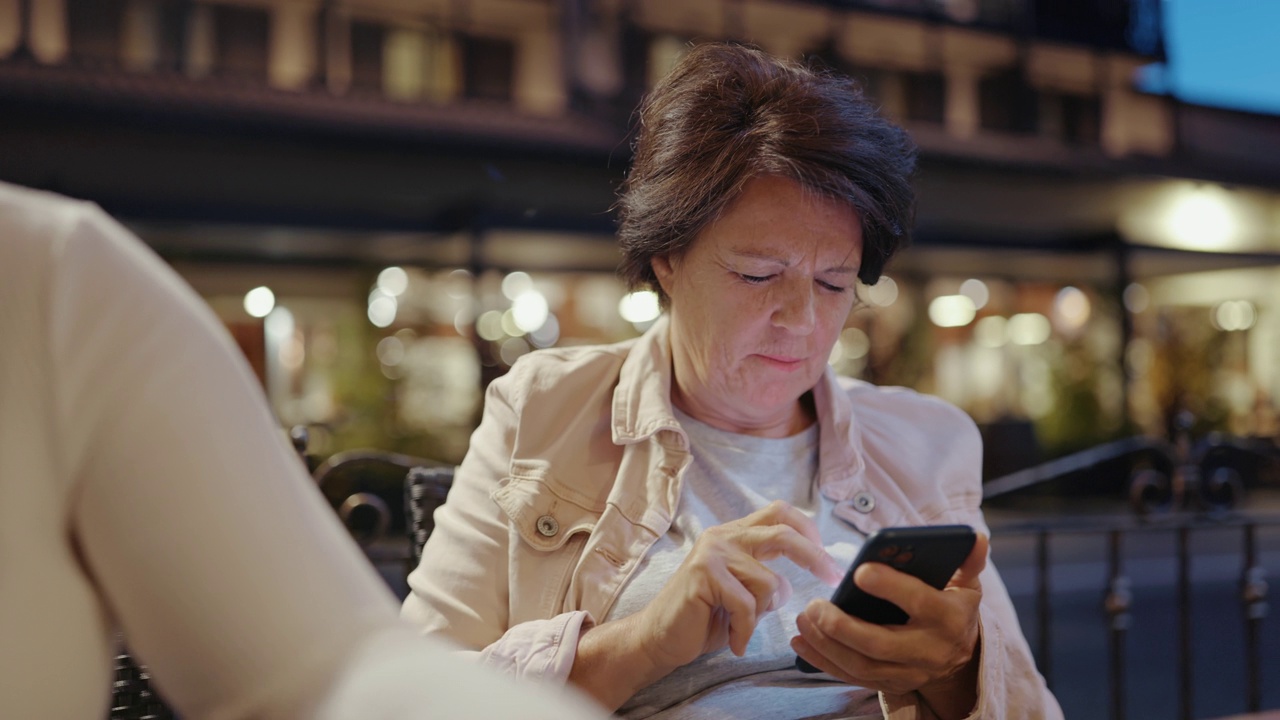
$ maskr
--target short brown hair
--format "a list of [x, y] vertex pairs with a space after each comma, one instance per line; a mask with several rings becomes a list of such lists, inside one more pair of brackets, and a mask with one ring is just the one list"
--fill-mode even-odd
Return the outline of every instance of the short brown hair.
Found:
[[915, 205], [911, 179], [917, 150], [905, 131], [883, 118], [852, 79], [770, 56], [757, 49], [734, 44], [710, 43], [695, 46], [654, 89], [641, 106], [634, 159], [618, 202], [620, 221], [619, 236], [623, 257], [619, 272], [631, 288], [651, 288], [667, 301], [650, 264], [653, 257], [681, 254], [756, 175], [787, 176], [822, 196], [851, 204], [862, 218], [864, 247], [858, 277], [865, 284], [875, 284], [889, 259], [907, 243]]

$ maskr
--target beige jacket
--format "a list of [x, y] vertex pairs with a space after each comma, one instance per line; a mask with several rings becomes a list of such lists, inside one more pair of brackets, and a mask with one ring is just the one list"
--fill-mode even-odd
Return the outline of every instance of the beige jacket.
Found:
[[[665, 317], [639, 339], [612, 345], [545, 350], [529, 354], [489, 387], [483, 416], [418, 567], [409, 578], [411, 590], [401, 614], [430, 633], [441, 634], [513, 674], [564, 683], [573, 664], [580, 631], [606, 615], [641, 558], [671, 524], [690, 457], [687, 438], [674, 417], [670, 402], [671, 360]], [[975, 426], [965, 414], [945, 402], [907, 390], [880, 388], [828, 372], [813, 390], [819, 422], [818, 488], [836, 504], [836, 512], [865, 535], [887, 526], [965, 523], [987, 532], [981, 510], [981, 442]], [[983, 575], [980, 699], [974, 718], [1061, 718], [1061, 712], [1036, 669], [1009, 598], [996, 569], [990, 563]], [[903, 719], [929, 716], [910, 695], [881, 697], [887, 718]]]

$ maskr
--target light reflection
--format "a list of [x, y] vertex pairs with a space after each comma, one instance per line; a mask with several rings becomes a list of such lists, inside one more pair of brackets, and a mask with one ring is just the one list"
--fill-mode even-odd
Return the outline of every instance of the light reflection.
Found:
[[898, 299], [899, 289], [897, 284], [890, 276], [882, 275], [876, 284], [869, 286], [863, 286], [864, 290], [861, 294], [869, 304], [880, 307], [886, 307], [893, 304]]
[[371, 296], [368, 304], [367, 317], [374, 326], [381, 328], [389, 327], [395, 320], [398, 308], [397, 300], [393, 297], [375, 290], [375, 295]]
[[989, 300], [990, 296], [989, 290], [986, 284], [980, 280], [971, 278], [963, 282], [960, 287], [959, 293], [969, 298], [977, 310], [985, 307]]
[[397, 297], [403, 294], [408, 288], [408, 275], [403, 268], [397, 266], [394, 266], [383, 269], [379, 274], [377, 278], [377, 287], [384, 293], [393, 297]]
[[268, 287], [260, 286], [247, 292], [243, 301], [244, 308], [249, 315], [256, 318], [263, 318], [270, 314], [275, 305], [275, 295]]
[[532, 278], [526, 273], [522, 271], [514, 271], [505, 276], [501, 283], [501, 290], [503, 295], [509, 300], [515, 300], [522, 294], [530, 291], [534, 289]]
[[962, 295], [944, 295], [936, 298], [929, 304], [928, 313], [931, 322], [940, 327], [962, 327], [972, 322], [976, 314], [976, 309], [974, 303], [969, 297]]
[[528, 337], [529, 342], [536, 348], [545, 348], [554, 346], [559, 339], [560, 335], [560, 326], [557, 317], [553, 314], [548, 314], [546, 320], [540, 327], [529, 334]]
[[304, 340], [301, 330], [296, 329], [280, 347], [279, 356], [281, 365], [287, 369], [293, 371], [299, 370], [304, 365], [306, 354]]
[[507, 365], [513, 365], [519, 357], [529, 352], [530, 348], [529, 344], [522, 338], [514, 337], [503, 341], [500, 347], [499, 354], [503, 363]]
[[479, 337], [487, 341], [496, 341], [502, 338], [504, 335], [502, 324], [502, 313], [495, 310], [491, 310], [481, 314], [476, 323], [476, 331]]
[[995, 349], [1002, 347], [1008, 342], [1007, 331], [1007, 320], [1002, 316], [994, 315], [982, 318], [977, 323], [974, 330], [976, 342], [982, 347]]
[[382, 364], [390, 366], [395, 366], [400, 364], [403, 360], [406, 354], [404, 344], [399, 337], [393, 335], [380, 340], [376, 347], [376, 354]]
[[856, 359], [861, 358], [867, 355], [870, 349], [870, 340], [866, 332], [859, 328], [853, 326], [842, 331], [840, 335], [840, 343], [843, 347], [844, 355], [849, 358]]
[[468, 297], [471, 292], [471, 285], [473, 278], [472, 274], [468, 271], [464, 269], [454, 269], [446, 276], [446, 292], [451, 298], [460, 299]]
[[1123, 300], [1125, 307], [1130, 313], [1139, 314], [1143, 312], [1149, 307], [1150, 295], [1146, 287], [1139, 283], [1134, 282], [1129, 284], [1123, 291]]
[[618, 313], [625, 320], [635, 324], [652, 322], [660, 315], [660, 306], [657, 294], [651, 291], [637, 291], [623, 296], [618, 303]]
[[1230, 332], [1248, 330], [1256, 323], [1256, 311], [1252, 303], [1243, 300], [1221, 302], [1214, 310], [1211, 317], [1214, 326], [1218, 329]]
[[502, 330], [505, 335], [512, 337], [521, 337], [527, 333], [516, 323], [514, 311], [511, 308], [502, 313], [500, 320]]
[[1072, 286], [1066, 286], [1057, 293], [1054, 304], [1055, 315], [1061, 329], [1069, 333], [1077, 331], [1087, 323], [1091, 313], [1091, 305], [1086, 293]]
[[529, 290], [522, 293], [515, 298], [511, 309], [513, 321], [517, 328], [524, 333], [532, 332], [540, 328], [547, 321], [549, 310], [546, 298], [536, 290]]
[[1028, 346], [1041, 344], [1047, 341], [1051, 334], [1051, 328], [1048, 318], [1038, 313], [1020, 313], [1012, 316], [1008, 321], [1007, 332], [1009, 340], [1016, 345]]
[[1210, 186], [1184, 188], [1173, 201], [1172, 207], [1166, 216], [1164, 226], [1166, 233], [1181, 247], [1198, 250], [1220, 250], [1228, 248], [1238, 233], [1238, 222], [1230, 203], [1231, 197], [1222, 187]]
[[470, 307], [463, 307], [454, 314], [453, 323], [453, 327], [458, 334], [464, 337], [468, 336], [474, 317]]
[[275, 307], [267, 316], [264, 323], [264, 329], [268, 339], [275, 343], [281, 344], [291, 337], [295, 329], [295, 322], [293, 314], [285, 306]]

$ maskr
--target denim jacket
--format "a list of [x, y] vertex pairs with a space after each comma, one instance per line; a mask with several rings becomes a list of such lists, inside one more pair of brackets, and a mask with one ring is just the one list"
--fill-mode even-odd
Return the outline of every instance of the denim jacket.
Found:
[[[671, 525], [690, 456], [688, 440], [674, 416], [670, 400], [672, 374], [667, 322], [663, 317], [641, 338], [611, 345], [543, 350], [524, 356], [487, 390], [484, 414], [416, 570], [411, 575], [402, 617], [479, 655], [482, 661], [517, 675], [564, 683], [573, 664], [580, 632], [605, 616], [640, 560]], [[813, 390], [819, 425], [818, 489], [835, 503], [837, 514], [865, 535], [887, 526], [965, 523], [987, 533], [981, 510], [981, 442], [974, 423], [960, 410], [938, 399], [897, 388], [880, 388], [836, 375], [829, 368]], [[1061, 711], [1037, 671], [1006, 590], [994, 566], [988, 563], [982, 579], [979, 701], [972, 718], [1061, 718]], [[931, 717], [916, 695], [881, 695], [885, 717], [901, 720]]]

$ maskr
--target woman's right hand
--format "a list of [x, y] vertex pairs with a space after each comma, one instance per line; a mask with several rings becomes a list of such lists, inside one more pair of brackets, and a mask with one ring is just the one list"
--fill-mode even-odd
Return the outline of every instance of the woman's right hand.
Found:
[[728, 647], [741, 657], [760, 617], [785, 603], [792, 593], [789, 583], [763, 563], [783, 556], [833, 586], [839, 582], [844, 571], [825, 551], [814, 520], [785, 502], [777, 501], [744, 518], [704, 530], [695, 542], [692, 550], [664, 588], [643, 610], [631, 616], [591, 628], [582, 634], [570, 681], [597, 698], [610, 709], [615, 709], [635, 692], [706, 653]]

